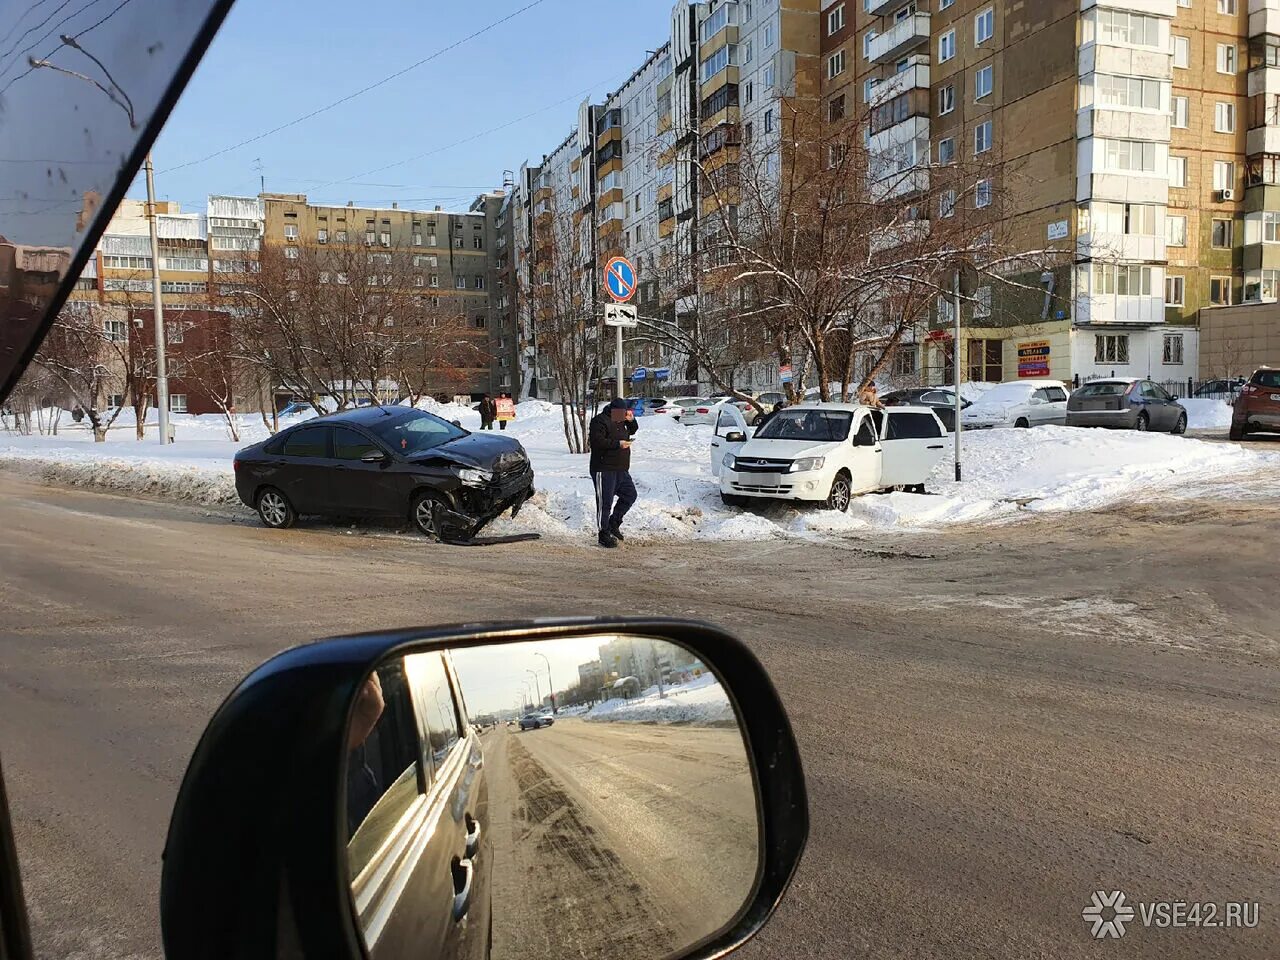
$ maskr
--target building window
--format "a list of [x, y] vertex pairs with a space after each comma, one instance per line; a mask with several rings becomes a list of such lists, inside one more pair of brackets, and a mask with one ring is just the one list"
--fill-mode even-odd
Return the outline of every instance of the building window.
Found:
[[948, 189], [942, 192], [939, 201], [939, 215], [943, 218], [949, 218], [955, 215], [957, 197], [955, 189]]
[[1184, 362], [1183, 335], [1179, 334], [1166, 334], [1163, 339], [1162, 363], [1173, 365], [1180, 365]]
[[1098, 74], [1096, 82], [1097, 96], [1098, 102], [1106, 106], [1112, 106], [1159, 110], [1162, 105], [1162, 84], [1156, 80]]
[[1261, 282], [1258, 294], [1261, 299], [1274, 300], [1280, 298], [1280, 270], [1272, 269], [1263, 269], [1261, 273]]
[[970, 380], [974, 382], [999, 383], [1004, 380], [1003, 359], [1003, 341], [996, 339], [969, 339], [966, 344], [968, 375]]
[[110, 394], [106, 396], [105, 401], [106, 408], [111, 409], [123, 406], [124, 402], [124, 394]]
[[772, 89], [774, 85], [775, 75], [774, 65], [771, 63], [765, 66], [763, 73], [763, 83], [767, 88]]
[[939, 10], [947, 9], [954, 4], [955, 0], [940, 0], [939, 6]]
[[1280, 213], [1267, 211], [1264, 211], [1262, 215], [1263, 225], [1263, 243], [1280, 243]]
[[1153, 16], [1146, 16], [1125, 11], [1098, 8], [1096, 15], [1097, 29], [1100, 41], [1107, 44], [1118, 44], [1140, 46], [1156, 49], [1161, 45], [1159, 40], [1161, 20]]
[[483, 237], [477, 236], [473, 238], [473, 248], [477, 250], [484, 250], [484, 244]]
[[1189, 124], [1189, 99], [1184, 96], [1173, 96], [1171, 103], [1171, 125], [1176, 128], [1186, 129]]
[[391, 244], [391, 235], [387, 232], [382, 232], [380, 235], [380, 244], [384, 247], [389, 247]]
[[1217, 44], [1217, 71], [1220, 73], [1234, 75], [1237, 71], [1237, 51], [1235, 45], [1229, 44]]
[[1129, 335], [1095, 335], [1095, 362], [1125, 364], [1129, 363]]
[[828, 14], [827, 23], [827, 32], [829, 36], [838, 32], [844, 28], [845, 24], [845, 5], [842, 3]]
[[975, 45], [980, 45], [990, 39], [994, 32], [994, 8], [988, 8], [975, 16]]
[[290, 260], [298, 259], [300, 255], [300, 251], [298, 247], [289, 246], [285, 248], [284, 252], [287, 259], [292, 259]]
[[1165, 283], [1165, 306], [1184, 306], [1185, 282], [1184, 277], [1180, 276], [1167, 276]]
[[1093, 287], [1092, 291], [1093, 295], [1152, 296], [1152, 268], [1148, 266], [1104, 264], [1095, 263], [1093, 269]]
[[879, 36], [878, 32], [873, 29], [863, 35], [862, 41], [863, 55], [864, 59], [870, 60], [870, 52], [873, 41]]
[[1235, 182], [1234, 162], [1228, 161], [1214, 161], [1213, 176], [1214, 176], [1213, 189], [1217, 191], [1230, 190], [1234, 188]]
[[328, 229], [318, 229], [317, 234], [317, 244], [326, 244], [328, 241]]
[[1169, 158], [1169, 178], [1171, 187], [1184, 188], [1187, 186], [1187, 158], [1184, 156], [1175, 156], [1171, 155]]
[[188, 410], [186, 394], [169, 394], [169, 412], [186, 414]]
[[297, 224], [286, 224], [284, 228], [284, 238], [291, 240], [296, 240], [299, 236]]
[[125, 342], [127, 339], [127, 324], [125, 320], [111, 319], [106, 319], [103, 323], [104, 334], [107, 340], [113, 342]]
[[828, 121], [835, 122], [843, 119], [845, 114], [845, 96], [842, 94], [831, 99], [828, 104]]
[[975, 128], [974, 135], [974, 151], [975, 155], [979, 155], [989, 151], [992, 145], [992, 122], [988, 120], [980, 124]]
[[986, 65], [978, 70], [975, 75], [975, 100], [980, 100], [991, 94], [993, 87], [993, 65]]
[[773, 23], [769, 23], [765, 25], [764, 34], [763, 46], [767, 49], [773, 45], [775, 36], [775, 28]]
[[346, 243], [348, 238], [347, 231], [343, 230], [335, 231], [335, 242], [340, 243]]
[[414, 246], [423, 246], [423, 234], [419, 232], [415, 232], [412, 236], [412, 242]]
[[1155, 172], [1157, 163], [1157, 144], [1145, 141], [1115, 140], [1104, 140], [1104, 165], [1106, 169], [1135, 172]]
[[433, 288], [437, 288], [440, 286], [439, 279], [439, 275], [432, 275], [430, 278], [430, 283], [429, 285]]
[[486, 317], [482, 315], [477, 315], [474, 320], [474, 325], [476, 329], [485, 329], [487, 325]]
[[1230, 305], [1232, 301], [1232, 277], [1210, 277], [1210, 302], [1214, 305]]
[[742, 61], [744, 65], [752, 63], [753, 55], [753, 42], [749, 40], [743, 45]]
[[1237, 0], [1217, 0], [1217, 8], [1219, 14], [1233, 15], [1237, 15]]
[[1235, 104], [1228, 102], [1217, 102], [1215, 108], [1215, 131], [1221, 133], [1235, 133]]
[[1186, 246], [1187, 217], [1183, 215], [1178, 216], [1167, 216], [1166, 221], [1166, 236], [1168, 245], [1180, 247]]
[[955, 89], [954, 85], [949, 84], [940, 88], [938, 92], [939, 115], [945, 115], [951, 113], [955, 108]]
[[827, 67], [828, 79], [833, 79], [843, 73], [845, 66], [845, 54], [843, 50], [839, 50], [828, 58]]
[[481, 290], [485, 289], [485, 277], [482, 275], [475, 275], [473, 281], [473, 288], [476, 290]]
[[953, 163], [955, 158], [955, 142], [954, 138], [946, 138], [939, 141], [938, 148], [938, 161], [940, 165], [947, 165]]
[[749, 104], [753, 102], [754, 96], [754, 81], [749, 81], [744, 86], [743, 100], [744, 104]]
[[365, 236], [365, 241], [366, 245], [372, 246], [375, 242], [376, 237], [375, 232], [371, 231], [366, 231]]
[[455, 288], [461, 290], [465, 290], [467, 286], [465, 276], [461, 275], [455, 277]]
[[984, 208], [991, 205], [993, 196], [993, 188], [991, 179], [984, 178], [977, 181], [975, 188], [975, 207], [980, 208]]
[[766, 134], [773, 132], [774, 120], [774, 113], [771, 107], [764, 112], [764, 130]]
[[1187, 69], [1190, 65], [1190, 42], [1189, 38], [1176, 35], [1172, 37], [1173, 51], [1173, 67], [1181, 69]]
[[180, 322], [167, 321], [165, 325], [165, 335], [166, 343], [171, 344], [180, 344], [184, 342], [185, 325]]
[[956, 40], [954, 29], [943, 34], [939, 40], [939, 63], [946, 62], [955, 57], [956, 51]]
[[1228, 249], [1232, 246], [1233, 224], [1232, 219], [1220, 219], [1214, 218], [1212, 222], [1211, 235], [1211, 244], [1214, 248], [1223, 249]]

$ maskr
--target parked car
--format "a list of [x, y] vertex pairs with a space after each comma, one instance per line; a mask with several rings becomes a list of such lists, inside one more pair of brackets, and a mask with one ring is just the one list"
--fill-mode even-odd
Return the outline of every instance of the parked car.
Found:
[[519, 730], [522, 732], [528, 729], [539, 729], [540, 727], [552, 725], [542, 715], [534, 713], [530, 713], [521, 717], [519, 721]]
[[1255, 371], [1235, 401], [1229, 435], [1232, 440], [1240, 440], [1255, 432], [1280, 432], [1280, 368], [1265, 366]]
[[1241, 377], [1223, 378], [1209, 380], [1201, 384], [1194, 392], [1193, 397], [1204, 399], [1219, 399], [1234, 401], [1241, 393], [1246, 383], [1246, 378]]
[[469, 431], [427, 412], [403, 407], [367, 407], [306, 421], [263, 442], [242, 449], [234, 458], [236, 488], [242, 502], [256, 510], [266, 527], [289, 528], [300, 515], [407, 517], [424, 535], [466, 538], [509, 509], [514, 516], [533, 492], [533, 470], [521, 443], [510, 437]]
[[1142, 431], [1153, 430], [1182, 435], [1187, 430], [1188, 419], [1187, 410], [1161, 387], [1152, 381], [1135, 378], [1107, 378], [1089, 382], [1073, 392], [1068, 399], [1066, 424], [1073, 427], [1107, 427]]
[[945, 428], [931, 408], [902, 406], [879, 409], [858, 404], [802, 404], [782, 410], [750, 439], [744, 422], [739, 419], [737, 431], [724, 429], [734, 413], [726, 410], [717, 426], [718, 443], [713, 443], [713, 472], [719, 476], [722, 500], [728, 505], [743, 506], [754, 498], [819, 502], [836, 511], [846, 511], [853, 497], [871, 491], [901, 489], [922, 493], [935, 466], [946, 455]]
[[673, 415], [683, 423], [689, 423], [687, 415], [691, 408], [706, 403], [706, 398], [700, 397], [685, 397], [675, 399], [671, 405], [679, 409]]
[[636, 417], [651, 415], [658, 413], [667, 412], [670, 403], [664, 398], [644, 397], [634, 397], [627, 400]]
[[962, 412], [961, 422], [964, 429], [1013, 428], [1026, 428], [1048, 424], [1065, 424], [1068, 395], [1066, 385], [1060, 381], [1035, 379], [1005, 382], [989, 390]]
[[[948, 431], [954, 431], [955, 421], [955, 395], [952, 390], [935, 387], [928, 387], [894, 391], [886, 394], [879, 399], [886, 406], [908, 405], [913, 406], [927, 406], [933, 409]], [[962, 399], [961, 404], [963, 410], [971, 406], [972, 402]]]
[[719, 406], [725, 401], [725, 397], [701, 398], [697, 403], [686, 405], [680, 421], [687, 425], [715, 423]]

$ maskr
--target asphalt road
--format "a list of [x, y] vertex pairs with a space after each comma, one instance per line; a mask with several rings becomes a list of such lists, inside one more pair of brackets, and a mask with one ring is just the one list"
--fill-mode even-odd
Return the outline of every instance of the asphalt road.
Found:
[[494, 960], [553, 960], [607, 956], [664, 957], [689, 946], [727, 925], [748, 902], [758, 863], [756, 812], [749, 764], [738, 730], [587, 722], [567, 718], [548, 728], [517, 733], [502, 726], [482, 737], [490, 786], [490, 816], [494, 821]]
[[[739, 633], [768, 666], [791, 713], [806, 767], [812, 822], [810, 844], [788, 899], [742, 958], [901, 958], [1277, 957], [1280, 952], [1280, 636], [1274, 607], [1280, 510], [1275, 501], [1201, 503], [1193, 499], [939, 535], [806, 543], [628, 546], [618, 553], [549, 542], [449, 549], [386, 533], [312, 524], [281, 534], [208, 510], [51, 488], [0, 474], [0, 737], [40, 957], [157, 957], [159, 859], [171, 803], [197, 736], [223, 696], [254, 665], [284, 647], [344, 630], [493, 618], [604, 613], [687, 615], [716, 621]], [[1136, 929], [1103, 945], [1090, 939], [1080, 911], [1098, 889], [1121, 889], [1133, 900], [1261, 901], [1254, 929]]]

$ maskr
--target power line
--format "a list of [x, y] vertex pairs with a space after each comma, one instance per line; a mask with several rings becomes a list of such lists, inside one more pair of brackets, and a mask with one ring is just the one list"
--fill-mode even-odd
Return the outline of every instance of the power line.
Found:
[[[77, 39], [91, 32], [114, 17], [121, 10], [134, 0], [122, 0], [119, 4], [109, 13], [93, 24], [79, 31], [74, 35], [73, 39]], [[36, 70], [35, 66], [29, 66], [27, 70], [9, 80], [0, 91], [1, 96], [14, 84]], [[63, 24], [84, 12], [100, 0], [89, 0], [91, 1], [75, 13], [66, 18], [53, 28], [49, 33], [56, 31]], [[57, 46], [51, 49], [42, 59], [47, 59], [55, 54], [63, 45], [60, 41]], [[22, 52], [26, 53], [35, 48], [39, 41]], [[10, 67], [0, 68], [0, 76], [7, 72]], [[47, 38], [48, 34], [40, 39]]]
[[[52, 28], [26, 47], [15, 59], [5, 65], [0, 71], [0, 76], [8, 72], [15, 63], [21, 63], [21, 55], [29, 53], [58, 31], [60, 27], [84, 13], [102, 0], [89, 0], [87, 2], [57, 23]], [[0, 63], [6, 61], [23, 42], [27, 36], [43, 27], [55, 16], [69, 4], [72, 0], [66, 0], [57, 8], [42, 22], [23, 33], [4, 53], [0, 54]], [[47, 56], [51, 56], [59, 48], [55, 47]]]
[[33, 0], [14, 20], [13, 25], [0, 41], [0, 43], [5, 43], [19, 27], [28, 14], [33, 12], [37, 8], [45, 4], [49, 0]]
[[251, 144], [320, 115], [390, 82], [444, 55], [543, 4], [547, 0], [534, 0], [512, 13], [491, 23], [420, 60], [389, 75], [361, 89], [297, 118], [258, 135], [217, 151], [199, 159], [176, 165], [160, 172], [165, 174], [203, 163], [244, 146]]

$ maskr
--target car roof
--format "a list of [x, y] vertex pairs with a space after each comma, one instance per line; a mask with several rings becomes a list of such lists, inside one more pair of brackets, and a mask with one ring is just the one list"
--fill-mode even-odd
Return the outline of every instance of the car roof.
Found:
[[1128, 377], [1107, 377], [1090, 380], [1081, 386], [1088, 386], [1093, 384], [1114, 383], [1132, 383], [1137, 382], [1144, 378]]
[[869, 409], [866, 405], [854, 403], [824, 402], [806, 402], [797, 404], [784, 408], [783, 412], [815, 410], [831, 410], [847, 412], [855, 412], [860, 410]]
[[315, 420], [328, 423], [337, 422], [346, 422], [360, 424], [367, 424], [394, 416], [410, 413], [428, 413], [415, 408], [395, 405], [387, 406], [367, 405], [329, 414]]

